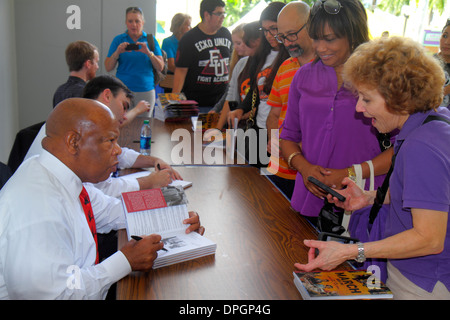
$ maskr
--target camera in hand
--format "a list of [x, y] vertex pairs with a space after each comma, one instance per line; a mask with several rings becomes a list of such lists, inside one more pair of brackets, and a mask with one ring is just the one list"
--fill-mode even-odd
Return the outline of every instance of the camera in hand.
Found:
[[139, 50], [140, 48], [141, 47], [137, 44], [130, 44], [124, 49], [127, 51]]

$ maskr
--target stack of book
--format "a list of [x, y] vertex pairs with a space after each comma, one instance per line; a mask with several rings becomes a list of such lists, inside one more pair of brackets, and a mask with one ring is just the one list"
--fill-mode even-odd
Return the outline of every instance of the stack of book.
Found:
[[193, 100], [187, 100], [185, 95], [182, 93], [178, 94], [170, 93], [159, 93], [158, 96], [160, 104], [164, 114], [164, 120], [168, 122], [186, 121], [190, 120], [192, 116], [197, 116], [199, 113], [198, 103]]
[[157, 189], [144, 190], [133, 192], [122, 193], [122, 201], [127, 223], [127, 233], [129, 241], [136, 236], [141, 238], [153, 234], [157, 234], [161, 235], [164, 248], [158, 252], [158, 256], [154, 262], [154, 269], [214, 254], [215, 254], [217, 244], [196, 232], [186, 233], [184, 232], [189, 227], [182, 222], [189, 217], [187, 206], [187, 199], [183, 188], [176, 186]]

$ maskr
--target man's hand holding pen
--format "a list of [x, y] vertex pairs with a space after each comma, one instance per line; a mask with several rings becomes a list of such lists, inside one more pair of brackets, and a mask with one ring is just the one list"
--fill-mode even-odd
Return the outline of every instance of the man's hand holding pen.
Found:
[[127, 259], [133, 271], [148, 271], [152, 269], [154, 261], [157, 257], [157, 252], [163, 248], [164, 244], [161, 240], [161, 236], [154, 234], [142, 238], [140, 241], [133, 240], [128, 242], [120, 249]]
[[158, 160], [155, 166], [155, 167], [157, 170], [158, 171], [164, 170], [168, 170], [171, 176], [171, 179], [174, 180], [183, 180], [180, 174], [168, 164], [165, 162], [161, 160]]
[[[132, 240], [125, 244], [121, 250], [129, 262], [133, 271], [148, 271], [152, 269], [153, 263], [157, 256], [159, 250], [169, 251], [164, 248], [164, 244], [160, 235], [153, 234], [148, 236], [139, 236], [133, 235]], [[197, 232], [201, 235], [205, 233], [205, 228], [201, 226], [200, 219], [197, 212], [189, 211], [189, 217], [182, 222], [187, 225], [189, 225], [185, 233]]]

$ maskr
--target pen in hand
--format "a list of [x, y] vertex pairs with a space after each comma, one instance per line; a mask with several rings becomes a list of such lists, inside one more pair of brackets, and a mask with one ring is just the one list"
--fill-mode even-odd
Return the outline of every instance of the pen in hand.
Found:
[[[142, 237], [137, 236], [133, 235], [130, 237], [136, 241], [138, 241], [142, 240]], [[166, 252], [168, 251], [167, 249], [163, 247], [164, 248], [160, 249]]]

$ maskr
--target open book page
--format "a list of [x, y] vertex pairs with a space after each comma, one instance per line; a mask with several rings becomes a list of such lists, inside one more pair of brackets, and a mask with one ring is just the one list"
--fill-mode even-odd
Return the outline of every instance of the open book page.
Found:
[[127, 232], [130, 239], [131, 235], [144, 236], [152, 234], [157, 234], [161, 235], [163, 239], [170, 237], [179, 232], [184, 233], [187, 226], [183, 224], [183, 221], [189, 217], [186, 205], [181, 205], [177, 206], [171, 206], [149, 210], [128, 213], [127, 218], [128, 228]]
[[186, 227], [182, 222], [189, 217], [187, 206], [187, 199], [183, 189], [179, 187], [165, 187], [167, 188], [143, 190], [134, 192], [127, 192], [122, 194], [122, 200], [125, 212], [127, 223], [127, 231], [129, 239], [133, 236], [143, 236], [156, 233], [162, 236], [168, 232], [172, 232], [183, 231]]
[[160, 189], [153, 189], [122, 193], [122, 201], [127, 223], [127, 231], [128, 239], [131, 240], [133, 236], [144, 237], [153, 234], [157, 234], [161, 235], [164, 245], [164, 249], [159, 251], [157, 259], [155, 260], [153, 268], [157, 268], [168, 265], [209, 255], [214, 254], [216, 249], [216, 244], [208, 239], [195, 232], [186, 234], [186, 230], [188, 226], [182, 222], [189, 217], [187, 205], [187, 199], [183, 188], [179, 187], [168, 187]]

